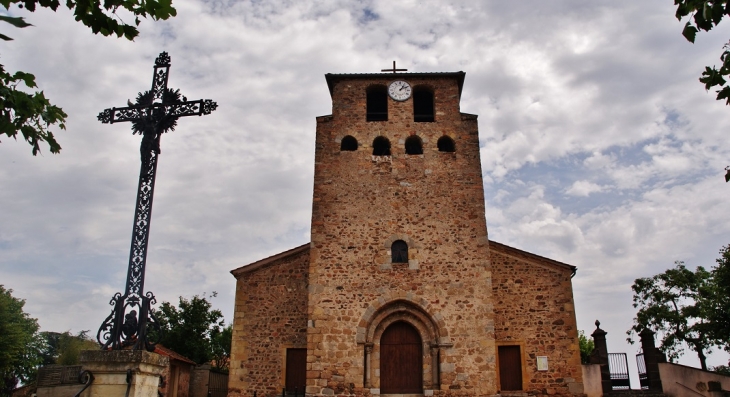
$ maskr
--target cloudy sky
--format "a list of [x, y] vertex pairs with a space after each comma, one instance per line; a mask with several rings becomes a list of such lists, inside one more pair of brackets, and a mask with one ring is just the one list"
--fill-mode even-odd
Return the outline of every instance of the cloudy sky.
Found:
[[[57, 132], [62, 154], [33, 156], [27, 143], [4, 138], [0, 143], [0, 282], [26, 301], [26, 309], [48, 331], [96, 330], [109, 312], [108, 300], [124, 287], [139, 166], [139, 136], [132, 136], [129, 123], [102, 125], [95, 117], [104, 108], [122, 105], [150, 87], [153, 61], [164, 50], [173, 57], [169, 84], [191, 99], [214, 99], [220, 106], [211, 116], [181, 118], [177, 130], [163, 137], [150, 241], [146, 287], [164, 301], [217, 291], [213, 302], [231, 321], [235, 286], [232, 269], [309, 241], [313, 164], [315, 117], [332, 113], [324, 73], [376, 73], [396, 62], [413, 72], [466, 71], [461, 110], [478, 115], [489, 235], [493, 240], [578, 266], [574, 282], [579, 328], [591, 333], [598, 318], [609, 335], [609, 351], [633, 354], [639, 349], [624, 342], [634, 314], [630, 287], [634, 279], [662, 272], [679, 260], [711, 268], [721, 246], [730, 243], [730, 212], [723, 168], [730, 163], [730, 110], [696, 81], [705, 65], [719, 64], [719, 56], [730, 35], [730, 21], [691, 44], [684, 39], [671, 1], [390, 1], [188, 0], [175, 3], [179, 15], [167, 22], [143, 21], [135, 42], [94, 35], [65, 10], [28, 12], [14, 8], [9, 11], [35, 25], [25, 29], [0, 27], [16, 40], [0, 44], [0, 62], [10, 71], [21, 70], [35, 74], [47, 97], [69, 114], [66, 131]], [[719, 351], [710, 356], [710, 365], [725, 364], [729, 356]], [[698, 365], [691, 351], [682, 362]]]

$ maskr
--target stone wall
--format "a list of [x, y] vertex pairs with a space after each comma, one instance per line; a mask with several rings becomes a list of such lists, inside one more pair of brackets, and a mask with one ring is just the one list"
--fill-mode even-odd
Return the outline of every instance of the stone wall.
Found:
[[[164, 396], [190, 397], [190, 382], [192, 365], [187, 363], [176, 361], [170, 358], [170, 365], [164, 369], [162, 376], [165, 380], [164, 385], [158, 389]], [[176, 390], [176, 394], [172, 393], [174, 387]]]
[[600, 365], [596, 364], [585, 364], [581, 365], [583, 378], [584, 394], [588, 397], [603, 397], [602, 382]]
[[[523, 390], [534, 394], [567, 395], [582, 392], [582, 375], [571, 280], [573, 267], [490, 241], [496, 337], [498, 345], [520, 345], [525, 365], [523, 369]], [[548, 370], [537, 371], [537, 356], [547, 356]]]
[[309, 246], [305, 245], [272, 257], [232, 271], [237, 280], [234, 322], [229, 378], [229, 395], [234, 396], [244, 394], [251, 397], [256, 390], [258, 397], [272, 396], [279, 393], [284, 385], [284, 360], [286, 348], [306, 348], [307, 275], [309, 260]]
[[194, 367], [191, 373], [190, 380], [190, 397], [207, 397], [209, 384], [209, 377], [211, 366], [208, 364], [205, 364]]
[[[317, 118], [309, 307], [307, 393], [315, 395], [380, 393], [378, 334], [384, 326], [399, 316], [410, 315], [424, 343], [424, 381], [426, 389], [456, 395], [487, 395], [496, 393], [490, 268], [476, 116], [459, 113], [459, 73], [446, 74], [351, 75], [338, 79], [330, 78], [333, 101], [332, 115]], [[398, 102], [388, 99], [388, 121], [366, 122], [366, 91], [370, 85], [386, 85], [396, 78], [408, 81], [412, 86], [425, 85], [434, 90], [435, 122], [417, 123], [413, 121], [413, 100]], [[403, 239], [409, 247], [407, 263], [391, 263], [390, 243]], [[371, 144], [377, 136], [385, 136], [391, 142], [391, 156], [373, 157]], [[415, 134], [423, 141], [423, 155], [406, 155], [404, 146], [405, 139]], [[445, 134], [455, 141], [456, 153], [439, 152], [436, 143]], [[340, 151], [340, 140], [349, 135], [358, 140], [358, 151]], [[440, 372], [435, 380], [432, 375], [434, 365]], [[441, 358], [433, 365], [433, 357]]]
[[671, 363], [659, 363], [660, 377], [662, 381], [662, 388], [665, 395], [676, 397], [696, 397], [700, 396], [713, 397], [722, 395], [722, 392], [713, 391], [710, 382], [714, 382], [718, 383], [722, 390], [726, 391], [730, 390], [730, 376], [726, 376], [692, 367]]

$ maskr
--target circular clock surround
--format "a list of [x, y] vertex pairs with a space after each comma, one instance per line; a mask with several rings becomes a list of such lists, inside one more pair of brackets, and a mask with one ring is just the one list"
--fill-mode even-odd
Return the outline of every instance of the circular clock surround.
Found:
[[410, 84], [402, 80], [398, 80], [391, 82], [388, 88], [388, 93], [390, 97], [394, 100], [399, 101], [404, 101], [410, 98], [412, 91]]

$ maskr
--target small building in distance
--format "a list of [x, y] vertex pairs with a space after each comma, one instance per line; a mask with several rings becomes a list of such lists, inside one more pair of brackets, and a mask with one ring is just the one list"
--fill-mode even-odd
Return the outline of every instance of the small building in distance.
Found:
[[332, 115], [317, 117], [311, 242], [231, 271], [237, 280], [228, 396], [272, 396], [286, 392], [319, 396], [435, 395], [444, 396], [483, 396], [500, 394], [575, 395], [584, 392], [571, 280], [576, 267], [488, 240], [477, 118], [459, 110], [465, 72], [422, 73], [326, 74], [326, 80], [332, 99]]

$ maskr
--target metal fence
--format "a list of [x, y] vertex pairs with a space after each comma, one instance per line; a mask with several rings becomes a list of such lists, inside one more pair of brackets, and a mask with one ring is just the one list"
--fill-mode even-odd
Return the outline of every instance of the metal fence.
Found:
[[645, 362], [644, 353], [636, 354], [636, 360], [641, 389], [644, 390], [649, 390], [649, 382]]
[[630, 382], [628, 368], [627, 353], [608, 353], [610, 375], [612, 390], [630, 390]]

